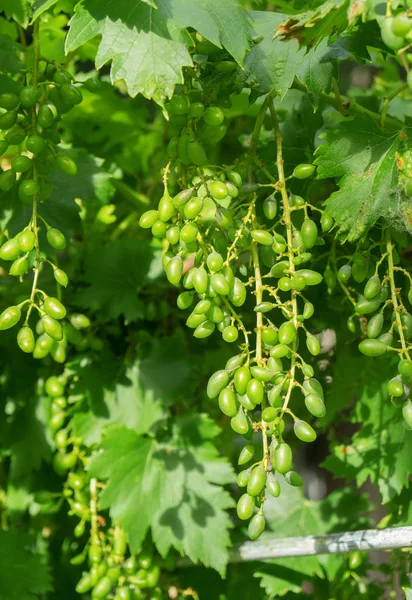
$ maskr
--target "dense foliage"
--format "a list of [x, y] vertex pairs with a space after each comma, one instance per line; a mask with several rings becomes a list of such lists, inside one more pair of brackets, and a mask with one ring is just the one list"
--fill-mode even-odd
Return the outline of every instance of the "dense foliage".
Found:
[[411, 597], [408, 551], [394, 551], [372, 562], [368, 554], [324, 555], [240, 564], [230, 560], [230, 547], [249, 539], [297, 536], [412, 524], [409, 486], [412, 445], [412, 68], [412, 1], [303, 0], [242, 2], [235, 0], [0, 0], [0, 450], [0, 600], [107, 599], [117, 600], [273, 598], [331, 600]]

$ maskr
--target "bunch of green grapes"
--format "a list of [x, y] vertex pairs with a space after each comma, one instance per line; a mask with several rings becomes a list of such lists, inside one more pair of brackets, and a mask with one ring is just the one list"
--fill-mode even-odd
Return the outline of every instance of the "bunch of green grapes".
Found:
[[408, 46], [412, 40], [411, 35], [412, 21], [408, 11], [398, 10], [396, 14], [388, 15], [381, 21], [380, 26], [382, 39], [387, 46], [392, 49], [397, 51]]
[[[58, 362], [65, 362], [67, 341], [75, 343], [78, 338], [71, 323], [65, 321], [66, 309], [61, 300], [61, 286], [66, 287], [68, 283], [68, 276], [58, 265], [56, 253], [65, 249], [66, 241], [64, 234], [56, 228], [50, 226], [41, 214], [41, 205], [49, 198], [52, 188], [48, 174], [56, 168], [71, 176], [76, 176], [77, 165], [60, 147], [59, 122], [62, 115], [81, 102], [82, 94], [69, 73], [36, 56], [33, 68], [20, 71], [11, 83], [18, 92], [7, 92], [0, 94], [0, 152], [3, 168], [0, 174], [0, 190], [11, 195], [15, 193], [21, 202], [32, 207], [31, 216], [26, 226], [13, 237], [9, 237], [0, 247], [0, 259], [10, 264], [8, 271], [10, 276], [22, 279], [31, 274], [33, 278], [30, 296], [18, 304], [6, 308], [0, 315], [0, 330], [6, 330], [20, 323], [20, 328], [17, 334], [17, 343], [23, 352], [32, 353], [35, 358], [43, 358], [49, 354]], [[57, 297], [49, 296], [39, 285], [40, 272], [47, 267], [51, 268], [57, 285]], [[39, 234], [43, 228], [47, 243], [40, 248]]]
[[[314, 307], [308, 297], [311, 287], [319, 285], [323, 279], [320, 273], [310, 268], [313, 251], [324, 243], [318, 230], [329, 231], [333, 226], [333, 219], [301, 198], [288, 192], [283, 167], [281, 137], [275, 111], [269, 99], [263, 106], [254, 133], [255, 142], [248, 156], [240, 158], [238, 166], [199, 165], [198, 153], [191, 150], [192, 139], [181, 142], [185, 127], [169, 154], [175, 172], [180, 173], [181, 191], [171, 197], [168, 183], [169, 163], [164, 172], [164, 193], [156, 208], [145, 212], [140, 219], [141, 226], [152, 231], [153, 236], [162, 240], [165, 248], [163, 264], [168, 280], [174, 285], [182, 284], [184, 289], [176, 302], [181, 310], [191, 310], [186, 322], [196, 338], [204, 339], [218, 331], [226, 343], [238, 345], [239, 352], [209, 378], [206, 395], [212, 400], [216, 399], [222, 412], [229, 418], [232, 429], [248, 440], [239, 457], [239, 465], [247, 465], [255, 455], [255, 446], [251, 442], [253, 432], [262, 432], [262, 457], [238, 475], [238, 485], [246, 490], [239, 500], [237, 510], [240, 519], [249, 521], [249, 536], [255, 540], [265, 528], [263, 507], [267, 492], [276, 498], [281, 491], [277, 475], [283, 476], [291, 486], [303, 485], [303, 478], [293, 470], [292, 448], [284, 439], [293, 425], [294, 435], [301, 441], [313, 442], [317, 435], [310, 423], [296, 415], [304, 404], [305, 413], [318, 419], [325, 415], [324, 393], [311, 365], [303, 360], [298, 345], [304, 343], [310, 355], [317, 356], [321, 350], [319, 340], [309, 329], [307, 322], [314, 313]], [[277, 174], [268, 185], [252, 183], [253, 171], [242, 166], [252, 162], [260, 127], [269, 108], [273, 119], [278, 149]], [[315, 165], [299, 164], [289, 178], [303, 180], [314, 175]], [[176, 97], [170, 106], [185, 106], [185, 115], [193, 113], [189, 98]], [[250, 312], [243, 317], [239, 309], [253, 302], [254, 332], [248, 330]], [[261, 195], [269, 187], [272, 193]], [[196, 124], [190, 128], [196, 133]]]
[[[350, 293], [358, 293], [350, 288], [351, 280], [357, 283], [365, 283], [363, 291], [354, 302], [354, 314], [348, 319], [348, 326], [351, 332], [357, 333], [357, 318], [361, 321], [364, 338], [359, 344], [359, 349], [364, 355], [372, 357], [379, 356], [389, 352], [394, 352], [399, 356], [398, 373], [388, 383], [388, 393], [394, 403], [401, 408], [406, 423], [412, 428], [412, 403], [410, 397], [410, 387], [412, 383], [412, 316], [405, 303], [412, 305], [412, 278], [409, 272], [399, 265], [399, 256], [392, 240], [390, 228], [387, 228], [380, 243], [369, 244], [369, 248], [356, 251], [350, 261], [340, 267], [337, 273], [338, 278], [342, 285], [350, 289]], [[404, 285], [399, 288], [398, 283], [402, 276]]]

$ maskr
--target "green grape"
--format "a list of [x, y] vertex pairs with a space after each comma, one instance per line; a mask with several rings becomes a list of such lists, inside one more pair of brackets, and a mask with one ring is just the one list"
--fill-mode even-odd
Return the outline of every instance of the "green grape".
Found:
[[33, 353], [33, 357], [37, 359], [41, 359], [48, 355], [52, 348], [55, 342], [51, 337], [44, 333], [39, 336], [36, 341], [35, 346]]
[[45, 385], [45, 390], [48, 396], [55, 398], [60, 397], [64, 394], [64, 387], [60, 380], [55, 376], [51, 376], [46, 380]]
[[17, 238], [12, 238], [3, 244], [0, 248], [0, 259], [7, 261], [14, 261], [20, 256], [21, 252], [18, 242]]
[[312, 366], [305, 363], [302, 363], [302, 372], [306, 378], [307, 377], [312, 378], [314, 375], [314, 371]]
[[412, 361], [408, 360], [401, 360], [398, 364], [398, 371], [401, 376], [407, 378], [411, 378], [412, 376]]
[[34, 136], [29, 136], [26, 141], [26, 149], [34, 154], [38, 154], [42, 152], [46, 147], [46, 142], [42, 137], [37, 135], [32, 135]]
[[193, 285], [195, 289], [198, 294], [204, 294], [208, 287], [208, 276], [206, 271], [203, 266], [198, 268], [194, 270], [193, 277]]
[[295, 167], [292, 176], [298, 179], [305, 179], [309, 177], [315, 172], [316, 166], [311, 164], [300, 164]]
[[317, 437], [316, 433], [312, 427], [309, 424], [302, 420], [296, 420], [294, 424], [294, 432], [297, 437], [302, 441], [307, 442], [313, 442]]
[[237, 198], [239, 194], [239, 190], [238, 189], [234, 184], [229, 181], [226, 181], [224, 182], [228, 191], [229, 196], [232, 198]]
[[306, 339], [306, 345], [309, 351], [313, 356], [317, 356], [320, 352], [320, 343], [318, 339], [314, 336], [313, 335], [309, 335]]
[[189, 111], [189, 115], [194, 118], [198, 118], [203, 115], [204, 111], [204, 104], [201, 102], [195, 102], [190, 105]]
[[224, 262], [222, 256], [219, 254], [215, 252], [212, 253], [207, 256], [207, 265], [210, 271], [212, 272], [216, 272], [221, 270], [223, 266]]
[[183, 227], [180, 232], [180, 240], [186, 244], [190, 244], [192, 242], [196, 240], [198, 233], [198, 228], [196, 224], [192, 223], [188, 223], [183, 226]]
[[68, 175], [73, 176], [77, 175], [77, 166], [75, 162], [69, 157], [64, 155], [58, 155], [56, 159], [56, 162], [58, 166], [62, 171]]
[[240, 453], [238, 461], [238, 465], [243, 465], [247, 463], [253, 458], [255, 451], [255, 447], [251, 444], [247, 444], [242, 450]]
[[49, 316], [50, 315], [46, 315], [42, 317], [42, 322], [44, 329], [45, 333], [46, 333], [55, 340], [59, 341], [63, 339], [63, 329], [60, 323], [55, 319]]
[[314, 313], [314, 306], [311, 302], [307, 301], [306, 301], [304, 305], [304, 307], [302, 315], [304, 320], [312, 317]]
[[219, 370], [214, 373], [210, 378], [207, 385], [207, 396], [211, 399], [217, 397], [224, 388], [228, 385], [229, 381], [229, 377], [228, 373], [224, 370]]
[[224, 316], [224, 315], [220, 307], [215, 304], [213, 304], [209, 310], [206, 315], [209, 320], [220, 325], [222, 325], [222, 329], [219, 329], [219, 331], [223, 331], [224, 328], [230, 324], [230, 318], [227, 323]]
[[[283, 372], [283, 367], [282, 362], [279, 358], [275, 357], [270, 357], [267, 362], [267, 365], [270, 370], [273, 374], [273, 375], [278, 374]], [[272, 379], [273, 381], [273, 376]]]
[[174, 245], [178, 243], [180, 238], [180, 230], [178, 226], [171, 226], [166, 232], [166, 238], [171, 245]]
[[338, 279], [343, 282], [347, 282], [350, 278], [352, 273], [352, 269], [350, 265], [346, 264], [341, 267], [338, 272]]
[[412, 428], [412, 404], [411, 400], [407, 400], [409, 401], [403, 406], [402, 410], [402, 414], [404, 419], [410, 428]]
[[324, 403], [322, 399], [316, 394], [312, 393], [305, 396], [305, 404], [308, 411], [314, 416], [318, 418], [322, 418], [326, 413], [326, 408]]
[[19, 248], [23, 252], [30, 252], [34, 248], [35, 242], [35, 236], [34, 232], [30, 229], [25, 229], [16, 236], [16, 238]]
[[240, 354], [232, 357], [228, 360], [225, 367], [227, 371], [232, 371], [240, 367], [243, 363], [245, 359], [245, 355], [244, 354]]
[[379, 293], [381, 290], [381, 284], [380, 280], [378, 276], [372, 276], [368, 281], [365, 286], [364, 291], [364, 295], [367, 300], [371, 300], [375, 298]]
[[255, 405], [259, 404], [263, 401], [264, 395], [264, 389], [262, 384], [259, 380], [252, 378], [249, 382], [247, 386], [246, 393], [249, 400]]
[[240, 520], [247, 520], [251, 518], [254, 512], [255, 508], [255, 502], [253, 497], [246, 493], [240, 497], [240, 498], [237, 504], [237, 514]]
[[167, 154], [168, 158], [177, 158], [178, 154], [178, 139], [180, 139], [176, 136], [171, 138], [168, 144], [167, 149]]
[[290, 349], [287, 345], [283, 344], [279, 344], [275, 346], [270, 350], [270, 356], [273, 358], [282, 358], [289, 355], [290, 351]]
[[169, 282], [173, 285], [178, 285], [182, 276], [183, 270], [183, 259], [179, 256], [174, 256], [168, 263], [165, 269], [166, 275]]
[[271, 197], [266, 198], [263, 204], [263, 210], [264, 214], [267, 219], [271, 220], [275, 219], [275, 218], [277, 214], [277, 208], [278, 210], [277, 202], [274, 196], [269, 196]]
[[267, 382], [272, 380], [274, 376], [274, 373], [270, 370], [266, 368], [259, 366], [252, 366], [250, 369], [252, 376], [261, 382]]
[[263, 466], [256, 466], [251, 472], [248, 480], [247, 489], [247, 493], [251, 496], [255, 496], [259, 495], [264, 488], [266, 484], [266, 472]]
[[20, 277], [26, 273], [29, 267], [29, 262], [27, 258], [27, 256], [24, 256], [19, 258], [14, 261], [10, 268], [9, 273], [12, 276]]
[[232, 418], [230, 423], [233, 430], [240, 435], [245, 435], [249, 430], [249, 423], [247, 418], [244, 412], [240, 408], [236, 416]]
[[80, 313], [75, 313], [71, 315], [70, 320], [71, 324], [74, 328], [78, 330], [83, 329], [90, 327], [91, 323], [89, 318], [85, 315]]
[[259, 514], [254, 515], [250, 521], [248, 527], [248, 534], [251, 540], [257, 540], [263, 532], [265, 528], [265, 519], [263, 515]]
[[180, 207], [187, 203], [191, 198], [192, 198], [194, 189], [190, 188], [191, 189], [187, 189], [183, 190], [176, 195], [173, 200], [175, 207]]
[[32, 353], [34, 349], [35, 344], [35, 340], [33, 332], [29, 326], [23, 326], [19, 331], [17, 335], [17, 343], [19, 347], [23, 352], [28, 353]]
[[238, 474], [237, 481], [237, 485], [240, 487], [246, 487], [247, 485], [250, 474], [250, 470], [243, 470]]
[[19, 186], [19, 193], [20, 193], [25, 196], [32, 196], [39, 193], [39, 185], [38, 181], [30, 179], [26, 179], [21, 182]]
[[271, 406], [265, 408], [262, 413], [262, 420], [266, 422], [271, 422], [275, 420], [277, 416], [277, 411]]
[[216, 63], [215, 67], [217, 72], [228, 74], [226, 73], [231, 73], [237, 69], [237, 65], [234, 61], [224, 60], [217, 63]]
[[311, 286], [315, 286], [321, 283], [323, 279], [323, 276], [319, 273], [315, 271], [308, 269], [300, 269], [295, 272], [295, 275], [304, 277], [307, 285]]
[[322, 386], [318, 380], [312, 377], [313, 378], [308, 379], [303, 382], [303, 386], [304, 390], [308, 393], [314, 393], [321, 397], [323, 401], [324, 399], [324, 394]]
[[394, 377], [388, 382], [387, 386], [388, 392], [391, 396], [400, 397], [404, 394], [404, 391], [402, 382], [400, 377]]
[[380, 334], [382, 330], [384, 322], [384, 318], [382, 314], [378, 313], [373, 316], [369, 321], [367, 327], [367, 334], [368, 338], [377, 338]]
[[8, 147], [8, 143], [4, 140], [0, 140], [0, 156], [1, 156], [7, 151]]
[[21, 105], [25, 108], [29, 108], [35, 105], [37, 101], [37, 91], [38, 93], [37, 87], [33, 85], [30, 85], [23, 88], [20, 93], [20, 99]]
[[17, 112], [13, 110], [7, 112], [0, 116], [0, 129], [4, 130], [8, 130], [12, 128], [15, 124], [17, 119]]
[[307, 283], [305, 277], [301, 275], [295, 274], [290, 281], [291, 287], [291, 289], [298, 291], [302, 291], [306, 286]]
[[191, 313], [188, 318], [186, 322], [186, 326], [190, 328], [195, 329], [200, 325], [206, 321], [206, 315], [202, 314], [199, 314]]
[[37, 121], [39, 125], [43, 128], [47, 128], [51, 126], [54, 120], [54, 115], [52, 109], [47, 105], [41, 105], [39, 108], [37, 116]]
[[334, 220], [332, 216], [325, 212], [322, 213], [321, 222], [321, 226], [323, 231], [326, 232], [331, 231], [329, 230], [333, 227], [334, 221]]
[[217, 126], [222, 124], [224, 120], [224, 116], [223, 112], [219, 107], [215, 106], [209, 106], [205, 111], [203, 117], [206, 124], [212, 126]]
[[412, 305], [412, 287], [408, 292], [408, 300], [411, 305]]
[[226, 416], [231, 417], [235, 417], [237, 413], [239, 408], [237, 400], [236, 395], [232, 389], [227, 387], [222, 390], [219, 395], [219, 408]]
[[60, 230], [53, 227], [49, 228], [46, 233], [47, 240], [52, 248], [56, 250], [63, 250], [66, 246], [66, 239], [63, 234]]
[[404, 46], [405, 44], [403, 37], [399, 37], [393, 33], [392, 27], [393, 25], [393, 18], [386, 17], [381, 25], [381, 36], [383, 41], [390, 49], [394, 50], [398, 50]]
[[254, 307], [254, 311], [256, 312], [265, 313], [269, 312], [273, 309], [275, 305], [273, 303], [269, 302], [263, 302]]
[[277, 471], [283, 474], [290, 470], [292, 463], [292, 451], [289, 445], [283, 442], [276, 447], [274, 454], [274, 465]]
[[280, 344], [284, 344], [287, 345], [291, 343], [295, 340], [297, 334], [296, 329], [293, 323], [289, 321], [290, 322], [285, 322], [280, 326], [278, 334]]
[[251, 232], [251, 234], [253, 239], [260, 244], [268, 246], [271, 246], [273, 243], [273, 238], [271, 234], [267, 231], [263, 230], [255, 230]]
[[402, 38], [406, 36], [409, 32], [412, 26], [412, 22], [409, 18], [406, 13], [401, 13], [397, 15], [392, 19], [391, 30], [394, 35]]
[[274, 346], [278, 341], [278, 333], [276, 329], [272, 327], [264, 327], [262, 330], [261, 334], [263, 343], [269, 346]]
[[316, 243], [318, 235], [318, 229], [314, 221], [306, 218], [302, 225], [301, 230], [302, 239], [305, 247], [309, 249], [313, 247]]
[[93, 581], [91, 576], [90, 573], [85, 573], [81, 578], [77, 584], [75, 589], [77, 593], [81, 595], [85, 594], [91, 590], [93, 586]]
[[187, 150], [189, 161], [198, 166], [201, 166], [207, 163], [208, 161], [205, 151], [201, 143], [197, 141], [192, 141], [188, 143]]
[[5, 137], [6, 142], [10, 145], [17, 145], [22, 144], [26, 137], [26, 133], [20, 125], [16, 124], [10, 129], [6, 132]]
[[211, 277], [210, 283], [215, 292], [220, 295], [228, 295], [230, 291], [229, 283], [225, 277], [222, 273], [214, 273]]
[[214, 322], [208, 321], [204, 321], [204, 322], [198, 325], [193, 333], [194, 337], [201, 339], [208, 337], [214, 332], [216, 326]]
[[280, 489], [280, 485], [273, 473], [269, 473], [267, 476], [266, 485], [266, 489], [272, 496], [276, 498], [279, 497], [281, 491]]
[[359, 301], [356, 303], [355, 308], [356, 313], [361, 315], [370, 314], [377, 311], [384, 300], [382, 293], [372, 300], [368, 300], [365, 298], [361, 297]]
[[245, 286], [241, 280], [236, 277], [234, 279], [232, 288], [229, 294], [229, 298], [231, 302], [234, 306], [239, 307], [245, 303], [247, 294]]
[[55, 74], [54, 72], [53, 80], [56, 84], [61, 85], [67, 84], [71, 82], [71, 77], [69, 73], [63, 70], [56, 70]]
[[0, 94], [0, 107], [9, 110], [16, 108], [19, 103], [19, 98], [16, 94], [12, 93], [8, 92], [10, 93], [4, 93]]
[[228, 194], [228, 190], [224, 182], [220, 181], [213, 181], [210, 185], [210, 192], [213, 198], [217, 199], [217, 200], [226, 198]]
[[365, 355], [370, 357], [379, 356], [385, 353], [387, 347], [385, 343], [377, 339], [366, 339], [361, 341], [358, 347], [361, 353]]
[[303, 485], [304, 481], [302, 477], [297, 473], [294, 471], [289, 471], [289, 472], [285, 474], [285, 479], [288, 484], [295, 487], [299, 487]]
[[76, 105], [81, 103], [83, 99], [81, 91], [75, 86], [68, 83], [64, 83], [60, 89], [60, 93], [64, 100], [72, 105]]
[[0, 190], [5, 191], [7, 191], [11, 189], [14, 185], [16, 181], [16, 175], [14, 171], [10, 170], [6, 171], [3, 171], [0, 175]]
[[57, 282], [58, 283], [64, 287], [68, 286], [68, 277], [66, 273], [61, 269], [57, 268], [56, 267], [53, 271], [53, 273], [54, 277]]
[[236, 341], [238, 337], [238, 331], [236, 327], [231, 325], [226, 327], [225, 328], [222, 333], [223, 340], [229, 343], [232, 343]]
[[58, 299], [51, 297], [47, 297], [45, 301], [44, 300], [43, 310], [51, 317], [58, 320], [63, 319], [66, 315], [66, 309], [62, 303]]
[[291, 290], [292, 288], [292, 284], [291, 279], [290, 279], [286, 277], [281, 277], [278, 282], [278, 286], [280, 290], [286, 292]]
[[202, 209], [203, 205], [203, 200], [200, 198], [196, 197], [194, 198], [193, 198], [185, 205], [184, 210], [185, 217], [188, 219], [193, 219], [197, 217], [200, 213]]
[[106, 576], [99, 580], [97, 584], [93, 588], [92, 595], [92, 599], [101, 600], [107, 598], [110, 591], [112, 587], [112, 581]]
[[208, 313], [212, 306], [212, 304], [210, 300], [205, 299], [198, 302], [198, 303], [195, 307], [193, 312], [196, 314], [203, 314]]
[[164, 238], [166, 234], [167, 229], [166, 225], [162, 221], [158, 220], [153, 225], [151, 229], [152, 235], [157, 238]]
[[189, 107], [189, 103], [187, 97], [182, 95], [176, 95], [171, 98], [170, 107], [171, 113], [175, 115], [184, 115], [188, 113]]
[[246, 393], [247, 387], [251, 379], [251, 374], [250, 370], [246, 365], [237, 369], [234, 375], [234, 382], [235, 388], [238, 394], [243, 395]]

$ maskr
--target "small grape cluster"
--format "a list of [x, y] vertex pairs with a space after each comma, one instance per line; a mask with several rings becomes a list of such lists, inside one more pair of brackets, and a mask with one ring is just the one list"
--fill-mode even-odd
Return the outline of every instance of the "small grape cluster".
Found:
[[[241, 164], [227, 167], [202, 166], [191, 151], [182, 149], [181, 137], [175, 141], [169, 154], [175, 173], [181, 173], [182, 189], [172, 197], [169, 192], [170, 162], [164, 173], [164, 193], [156, 208], [144, 213], [139, 220], [141, 226], [152, 231], [153, 236], [164, 241], [163, 265], [168, 279], [174, 286], [182, 282], [185, 289], [178, 297], [177, 304], [181, 310], [192, 309], [185, 323], [199, 339], [208, 338], [217, 328], [225, 342], [235, 343], [242, 335], [241, 352], [230, 359], [225, 367], [211, 375], [206, 392], [210, 399], [217, 399], [221, 411], [230, 418], [232, 430], [251, 441], [254, 432], [262, 431], [263, 458], [239, 474], [238, 485], [247, 491], [239, 500], [237, 510], [240, 519], [249, 520], [250, 539], [258, 538], [265, 526], [263, 507], [266, 492], [277, 498], [281, 489], [275, 473], [284, 475], [286, 482], [293, 486], [303, 485], [303, 479], [292, 467], [292, 449], [283, 437], [286, 426], [285, 415], [292, 417], [295, 436], [306, 443], [316, 440], [316, 432], [306, 420], [297, 417], [289, 407], [293, 391], [301, 390], [308, 413], [317, 418], [323, 417], [326, 411], [322, 386], [314, 376], [314, 369], [298, 353], [299, 331], [305, 332], [307, 351], [314, 357], [320, 353], [320, 340], [307, 329], [305, 322], [314, 314], [314, 308], [305, 291], [323, 282], [322, 274], [308, 267], [314, 248], [325, 243], [319, 235], [318, 223], [308, 213], [321, 213], [320, 225], [325, 233], [333, 229], [333, 219], [300, 197], [287, 192], [281, 153], [281, 138], [273, 108], [278, 145], [277, 178], [269, 176], [270, 184], [255, 184], [251, 182], [243, 183], [248, 171]], [[254, 298], [256, 344], [253, 350], [248, 327], [248, 317], [244, 318], [238, 311], [250, 298]], [[295, 180], [305, 180], [316, 172], [313, 164], [299, 164], [290, 176]], [[239, 464], [246, 465], [254, 456], [255, 446], [249, 442], [240, 453]], [[182, 97], [172, 98], [171, 106], [183, 105]], [[258, 196], [270, 186], [273, 192], [262, 199]], [[191, 112], [186, 99], [184, 113]], [[263, 105], [261, 115], [269, 107]], [[281, 212], [277, 195], [281, 196]], [[299, 382], [298, 370], [304, 379]]]
[[382, 40], [388, 47], [396, 51], [400, 50], [409, 46], [412, 41], [411, 33], [412, 21], [409, 16], [409, 12], [405, 12], [401, 10], [396, 15], [386, 16], [382, 21], [380, 25]]
[[[356, 250], [351, 261], [341, 266], [337, 272], [337, 276], [342, 286], [347, 289], [351, 278], [358, 283], [362, 283], [366, 280], [362, 294], [359, 294], [357, 301], [353, 301], [355, 314], [348, 319], [348, 328], [353, 333], [357, 332], [357, 318], [366, 337], [359, 344], [359, 350], [366, 356], [375, 357], [390, 352], [395, 352], [399, 355], [398, 374], [388, 382], [388, 393], [395, 405], [402, 407], [402, 413], [407, 424], [412, 428], [412, 403], [410, 397], [410, 387], [412, 383], [412, 362], [410, 354], [412, 350], [412, 315], [405, 307], [401, 288], [397, 287], [395, 279], [398, 274], [406, 278], [408, 287], [407, 296], [408, 302], [412, 305], [412, 276], [398, 264], [399, 257], [392, 242], [390, 229], [388, 228], [381, 243], [370, 245], [369, 251]], [[373, 255], [373, 250], [376, 246], [379, 250], [379, 259]]]
[[[38, 287], [39, 274], [46, 263], [52, 268], [60, 296], [60, 286], [67, 287], [69, 276], [58, 266], [55, 252], [64, 250], [66, 243], [65, 235], [58, 229], [50, 226], [39, 213], [39, 205], [49, 197], [52, 189], [48, 173], [57, 166], [66, 174], [76, 176], [77, 168], [75, 162], [61, 150], [58, 129], [60, 117], [82, 101], [82, 94], [78, 86], [74, 84], [70, 74], [43, 59], [39, 60], [31, 70], [21, 70], [13, 84], [21, 90], [17, 93], [7, 92], [0, 94], [0, 128], [2, 135], [0, 142], [0, 154], [8, 159], [3, 162], [10, 167], [0, 172], [0, 190], [12, 194], [15, 187], [20, 201], [32, 206], [32, 214], [29, 222], [25, 228], [0, 246], [0, 259], [12, 263], [9, 269], [9, 275], [22, 279], [31, 268], [34, 272], [32, 289], [29, 297], [17, 305], [6, 308], [0, 315], [0, 330], [9, 329], [20, 322], [25, 311], [24, 322], [17, 335], [17, 343], [23, 352], [32, 353], [35, 358], [43, 358], [49, 354], [58, 362], [65, 362], [67, 342], [72, 338], [78, 339], [77, 333], [69, 323], [61, 325], [67, 311], [60, 299], [48, 295]], [[40, 222], [45, 228], [49, 248], [40, 248], [39, 240]], [[40, 317], [36, 327], [37, 339], [29, 323], [34, 308]], [[39, 71], [39, 62], [45, 67]]]

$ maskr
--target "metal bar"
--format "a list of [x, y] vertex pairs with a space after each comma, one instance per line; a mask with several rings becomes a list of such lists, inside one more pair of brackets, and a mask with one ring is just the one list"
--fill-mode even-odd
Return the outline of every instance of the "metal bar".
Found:
[[321, 536], [313, 536], [289, 538], [272, 538], [268, 537], [252, 542], [245, 542], [237, 548], [232, 549], [230, 562], [252, 561], [288, 557], [343, 553], [357, 550], [368, 551], [412, 547], [412, 527], [400, 527], [381, 530], [368, 530], [340, 533]]

